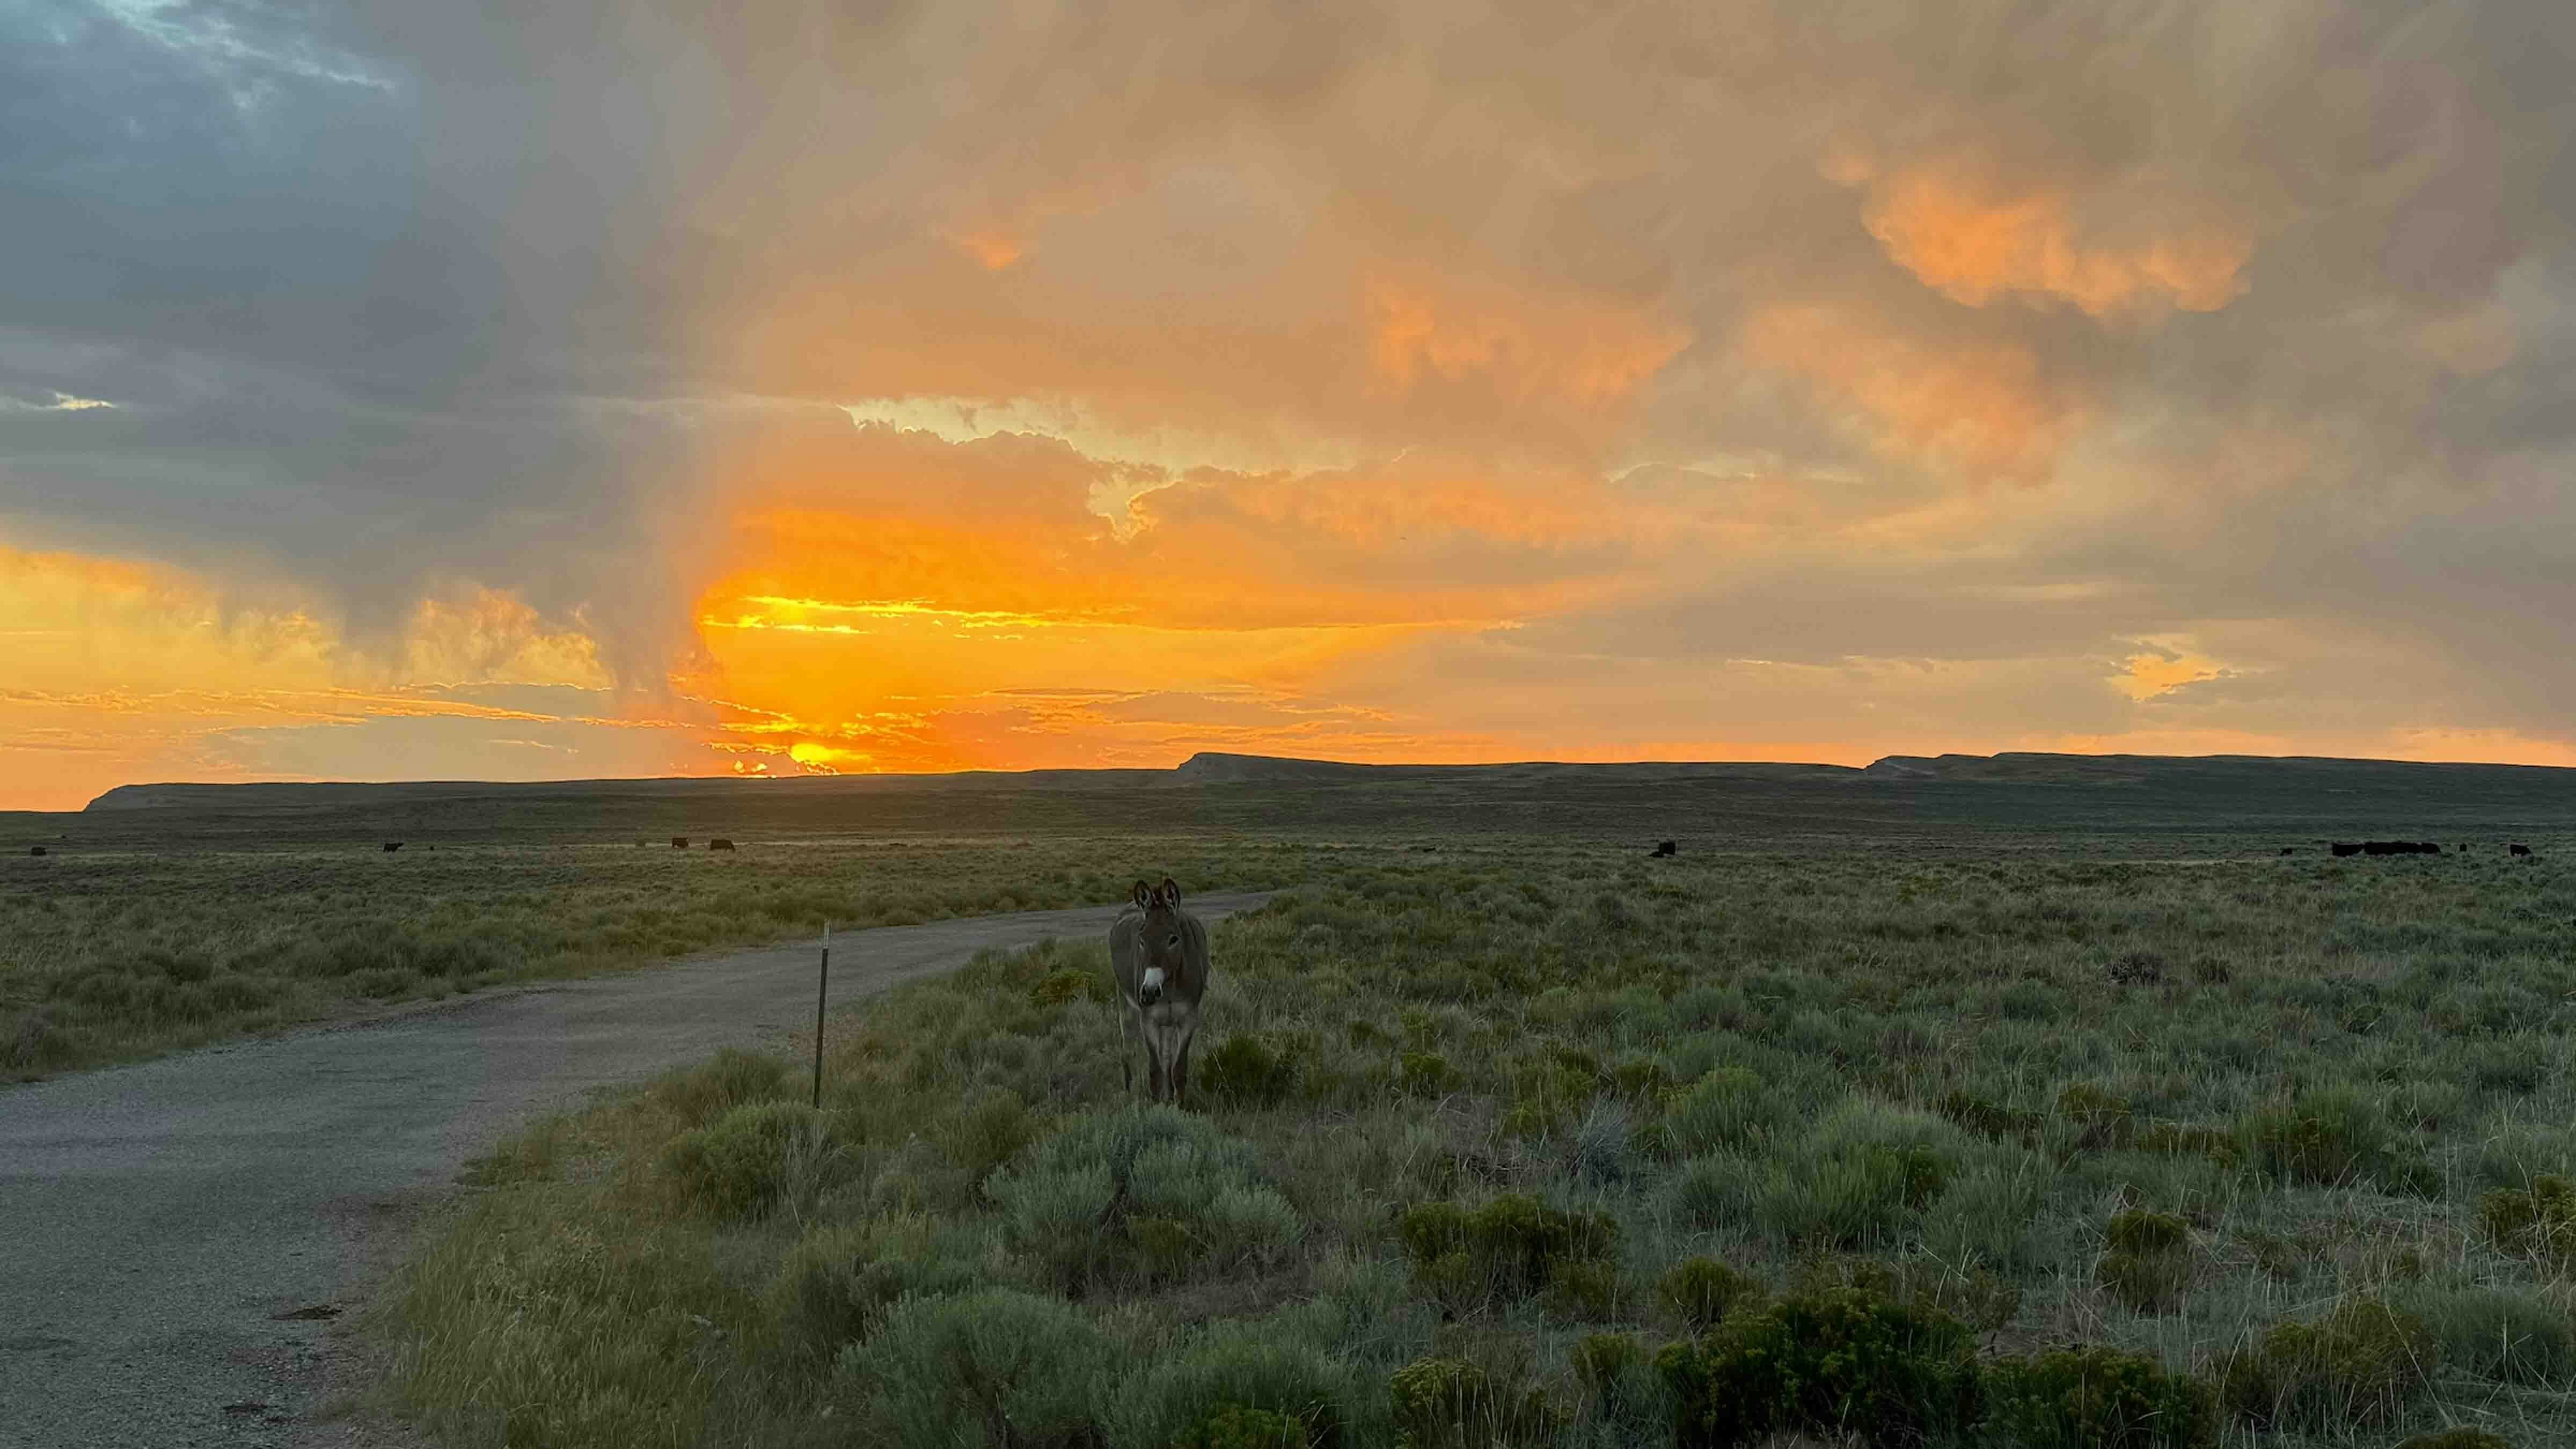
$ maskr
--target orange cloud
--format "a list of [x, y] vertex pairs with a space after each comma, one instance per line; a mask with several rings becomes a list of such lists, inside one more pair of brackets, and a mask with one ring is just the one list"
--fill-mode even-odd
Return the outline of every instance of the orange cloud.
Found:
[[1567, 297], [1514, 294], [1498, 288], [1471, 289], [1459, 284], [1380, 280], [1367, 290], [1371, 359], [1379, 375], [1402, 390], [1435, 378], [1454, 382], [1480, 376], [1508, 399], [1554, 397], [1590, 408], [1622, 402], [1688, 346], [1690, 331], [1643, 310]]
[[2184, 653], [2161, 650], [2132, 654], [2123, 663], [2121, 672], [2110, 680], [2113, 688], [2134, 701], [2142, 702], [2197, 683], [2229, 677], [2233, 671], [2211, 659]]
[[1939, 346], [1867, 325], [1841, 309], [1783, 304], [1758, 311], [1746, 322], [1740, 345], [1746, 360], [1801, 375], [1823, 394], [1853, 407], [1875, 447], [1890, 456], [1949, 468], [1975, 477], [2034, 482], [2045, 476], [2082, 419], [2079, 405], [2043, 375], [2036, 354], [2021, 344], [2002, 341]]
[[1926, 165], [1877, 182], [1864, 207], [1865, 224], [1890, 258], [1941, 293], [1970, 306], [1984, 306], [2000, 295], [2019, 293], [2064, 300], [2097, 319], [2152, 313], [2168, 308], [2207, 312], [2225, 307], [2243, 291], [2242, 271], [2254, 248], [2251, 234], [2208, 220], [2189, 219], [2187, 209], [2163, 204], [2153, 209], [2159, 220], [2145, 236], [2103, 235], [2086, 226], [2077, 197], [2064, 190], [2043, 188], [2011, 193], [1973, 179], [1966, 168]]

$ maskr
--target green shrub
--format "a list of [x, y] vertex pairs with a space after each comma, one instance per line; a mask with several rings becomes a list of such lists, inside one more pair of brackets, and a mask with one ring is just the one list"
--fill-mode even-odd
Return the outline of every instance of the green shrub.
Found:
[[1703, 1255], [1676, 1263], [1657, 1280], [1657, 1296], [1692, 1332], [1704, 1332], [1717, 1326], [1736, 1305], [1761, 1297], [1762, 1285], [1727, 1264]]
[[2274, 1103], [2258, 1109], [2248, 1117], [2243, 1133], [2253, 1165], [2265, 1172], [2297, 1182], [2333, 1186], [2370, 1173], [2394, 1180], [2401, 1177], [2392, 1134], [2372, 1101], [2350, 1088], [2333, 1087], [2303, 1092], [2287, 1103]]
[[1604, 1213], [1557, 1210], [1526, 1194], [1504, 1194], [1471, 1210], [1446, 1200], [1415, 1204], [1399, 1215], [1395, 1232], [1420, 1278], [1458, 1312], [1469, 1312], [1490, 1298], [1521, 1299], [1549, 1288], [1559, 1277], [1585, 1267], [1605, 1267], [1617, 1244], [1617, 1224]]
[[2097, 1265], [2097, 1278], [2108, 1293], [2135, 1312], [2160, 1314], [2173, 1310], [2192, 1278], [2189, 1225], [2173, 1214], [2132, 1209], [2114, 1215], [2106, 1231], [2107, 1250]]
[[2110, 1296], [2132, 1311], [2143, 1314], [2162, 1314], [2174, 1311], [2190, 1284], [2194, 1269], [2187, 1253], [2142, 1253], [2114, 1250], [2102, 1254], [2096, 1265], [2096, 1279]]
[[807, 1233], [785, 1256], [772, 1278], [768, 1296], [769, 1314], [782, 1346], [792, 1355], [827, 1357], [868, 1335], [896, 1303], [906, 1298], [960, 1294], [981, 1285], [983, 1277], [974, 1263], [944, 1251], [940, 1230], [927, 1219], [913, 1219], [890, 1223], [827, 1226]]
[[1458, 1089], [1464, 1083], [1461, 1074], [1440, 1054], [1428, 1051], [1405, 1051], [1399, 1058], [1399, 1082], [1403, 1090], [1410, 1095], [1431, 1097], [1444, 1095]]
[[2355, 1424], [2377, 1424], [2395, 1415], [2428, 1379], [2439, 1358], [2439, 1346], [2420, 1319], [2375, 1300], [2349, 1300], [2317, 1321], [2278, 1323], [2230, 1362], [2219, 1385], [2222, 1404], [2233, 1416], [2256, 1428], [2284, 1427], [2320, 1430]]
[[1485, 1446], [1548, 1443], [1560, 1429], [1561, 1417], [1536, 1386], [1515, 1394], [1494, 1383], [1483, 1367], [1455, 1358], [1424, 1358], [1407, 1365], [1390, 1376], [1389, 1391], [1399, 1443], [1405, 1449], [1481, 1449]]
[[2215, 1426], [2210, 1391], [2188, 1375], [2172, 1373], [2155, 1360], [2099, 1346], [2050, 1352], [2026, 1359], [2006, 1359], [1990, 1364], [1985, 1373], [1989, 1435], [2020, 1449], [2198, 1449], [2215, 1441]]
[[2551, 1173], [2534, 1177], [2526, 1189], [2496, 1189], [2482, 1194], [2477, 1203], [2478, 1222], [2500, 1250], [2534, 1259], [2540, 1263], [2562, 1270], [2576, 1263], [2576, 1182]]
[[728, 1220], [756, 1215], [772, 1205], [801, 1159], [818, 1162], [829, 1148], [820, 1115], [803, 1102], [753, 1102], [733, 1108], [709, 1126], [693, 1129], [672, 1140], [663, 1151], [659, 1168], [688, 1208]]
[[1162, 1446], [1194, 1432], [1225, 1410], [1245, 1410], [1247, 1429], [1269, 1422], [1250, 1415], [1272, 1416], [1295, 1426], [1300, 1437], [1292, 1442], [1318, 1449], [1337, 1449], [1352, 1437], [1354, 1423], [1369, 1413], [1378, 1387], [1311, 1340], [1303, 1324], [1278, 1318], [1214, 1324], [1186, 1338], [1120, 1384], [1108, 1427], [1114, 1442]]
[[1247, 1106], [1272, 1106], [1290, 1096], [1297, 1086], [1297, 1060], [1258, 1034], [1236, 1034], [1222, 1041], [1192, 1070], [1192, 1085], [1217, 1100]]
[[1611, 1394], [1622, 1378], [1649, 1361], [1644, 1346], [1633, 1334], [1602, 1332], [1589, 1334], [1576, 1341], [1569, 1353], [1569, 1364], [1577, 1379], [1596, 1395]]
[[1100, 1408], [1108, 1390], [1107, 1374], [1118, 1358], [1109, 1340], [1075, 1307], [1058, 1300], [1007, 1289], [988, 1289], [956, 1297], [909, 1298], [894, 1306], [871, 1339], [842, 1350], [836, 1369], [845, 1386], [872, 1406], [881, 1434], [911, 1449], [952, 1449], [955, 1445], [997, 1443], [1024, 1449], [1090, 1449], [1101, 1442]]
[[1165, 1281], [1275, 1262], [1302, 1237], [1303, 1225], [1286, 1199], [1265, 1182], [1254, 1152], [1207, 1121], [1165, 1105], [1078, 1116], [989, 1179], [986, 1186], [1014, 1246], [1034, 1259], [1068, 1293], [1080, 1293], [1099, 1278]]
[[2123, 1147], [2128, 1144], [2132, 1127], [2130, 1103], [2096, 1084], [2077, 1081], [2063, 1088], [2056, 1101], [2056, 1115], [2078, 1128], [2077, 1147], [2088, 1150]]
[[1729, 1319], [1714, 1334], [1667, 1344], [1656, 1362], [1675, 1398], [1677, 1449], [1732, 1449], [1779, 1430], [1853, 1434], [1872, 1445], [1903, 1445], [1963, 1433], [1977, 1420], [1980, 1396], [1973, 1335], [1963, 1323], [1935, 1310], [1901, 1304], [1857, 1289], [1840, 1289], [1788, 1299]]
[[1720, 1067], [1706, 1074], [1688, 1088], [1665, 1096], [1663, 1129], [1668, 1149], [1678, 1156], [1691, 1156], [1717, 1150], [1742, 1151], [1760, 1147], [1781, 1124], [1783, 1116], [1755, 1072], [1739, 1067]]
[[1036, 982], [1029, 990], [1029, 1002], [1040, 1007], [1054, 1007], [1078, 1001], [1106, 1004], [1112, 1000], [1113, 991], [1108, 980], [1096, 970], [1068, 966], [1054, 969]]
[[993, 1172], [1024, 1149], [1037, 1125], [1022, 1097], [1006, 1087], [980, 1087], [942, 1117], [934, 1136], [947, 1157], [965, 1172], [968, 1182], [979, 1185]]
[[1311, 1442], [1300, 1420], [1274, 1411], [1231, 1404], [1221, 1405], [1174, 1442], [1174, 1449], [1309, 1449]]
[[1933, 1104], [1933, 1110], [1967, 1130], [1994, 1140], [2028, 1146], [2036, 1143], [2045, 1119], [2038, 1114], [2006, 1108], [1965, 1090], [1954, 1088]]
[[2126, 1210], [2114, 1215], [2106, 1228], [2106, 1244], [2111, 1250], [2148, 1255], [2187, 1251], [2190, 1245], [2190, 1229], [2183, 1219], [2174, 1214], [2142, 1210]]
[[2576, 1328], [2564, 1303], [2532, 1288], [2463, 1287], [2447, 1290], [2416, 1290], [2407, 1294], [2403, 1305], [2421, 1317], [2440, 1347], [2443, 1365], [2497, 1383], [2533, 1388], [2576, 1388]]
[[701, 1125], [743, 1104], [783, 1098], [791, 1091], [789, 1064], [774, 1058], [729, 1047], [720, 1049], [707, 1063], [661, 1080], [650, 1095], [690, 1126]]

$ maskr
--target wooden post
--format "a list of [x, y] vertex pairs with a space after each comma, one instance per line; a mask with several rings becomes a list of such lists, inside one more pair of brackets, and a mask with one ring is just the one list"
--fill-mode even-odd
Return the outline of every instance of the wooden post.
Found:
[[812, 1094], [812, 1105], [819, 1111], [822, 1075], [825, 1007], [828, 979], [829, 953], [829, 923], [827, 919], [824, 929], [818, 984]]

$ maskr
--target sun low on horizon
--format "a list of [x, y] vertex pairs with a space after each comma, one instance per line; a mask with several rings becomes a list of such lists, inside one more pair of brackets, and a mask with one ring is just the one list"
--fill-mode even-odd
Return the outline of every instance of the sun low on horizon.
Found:
[[1171, 765], [1202, 749], [1366, 761], [1737, 759], [1841, 763], [1949, 751], [2301, 754], [2576, 765], [2576, 124], [2564, 100], [2576, 11], [2557, 3], [1862, 3], [988, 6], [758, 8], [716, 21], [622, 0], [509, 9], [42, 0], [0, 18], [0, 611], [0, 810], [67, 810], [130, 782], [798, 774]]

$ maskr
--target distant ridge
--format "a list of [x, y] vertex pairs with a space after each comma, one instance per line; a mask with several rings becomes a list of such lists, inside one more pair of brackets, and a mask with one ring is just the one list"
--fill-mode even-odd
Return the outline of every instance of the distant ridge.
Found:
[[363, 804], [469, 799], [650, 799], [718, 797], [744, 791], [812, 796], [915, 790], [1091, 790], [1260, 784], [1335, 786], [1419, 781], [1508, 785], [1675, 780], [1851, 785], [1954, 784], [2338, 792], [2360, 790], [2511, 792], [2531, 788], [2576, 789], [2576, 768], [2306, 757], [2093, 755], [2011, 751], [1993, 755], [1885, 756], [1866, 767], [1766, 762], [1524, 762], [1472, 765], [1377, 764], [1201, 751], [1173, 768], [1069, 769], [767, 778], [683, 777], [524, 782], [449, 781], [381, 782], [154, 783], [119, 786], [88, 802], [87, 813], [173, 808], [204, 810], [318, 811]]

